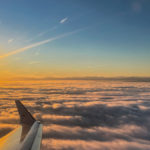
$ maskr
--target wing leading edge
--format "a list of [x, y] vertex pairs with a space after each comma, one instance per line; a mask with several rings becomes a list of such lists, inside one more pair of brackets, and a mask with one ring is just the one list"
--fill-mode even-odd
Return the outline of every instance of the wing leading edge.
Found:
[[34, 118], [21, 102], [17, 100], [16, 103], [17, 108], [19, 113], [20, 118], [20, 122], [21, 126], [10, 133], [2, 138], [1, 140], [0, 138], [0, 150], [40, 150], [40, 148], [42, 137], [42, 124]]

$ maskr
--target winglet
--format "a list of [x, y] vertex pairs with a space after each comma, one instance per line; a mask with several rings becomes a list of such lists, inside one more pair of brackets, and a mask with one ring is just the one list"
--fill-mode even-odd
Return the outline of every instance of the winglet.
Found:
[[19, 100], [17, 100], [15, 101], [20, 117], [20, 123], [23, 125], [32, 126], [35, 121], [36, 121], [32, 115], [30, 113], [25, 107]]
[[15, 102], [19, 113], [20, 119], [20, 123], [22, 126], [22, 131], [20, 141], [23, 141], [30, 129], [36, 120], [34, 118], [30, 113], [25, 107], [19, 100], [16, 100]]

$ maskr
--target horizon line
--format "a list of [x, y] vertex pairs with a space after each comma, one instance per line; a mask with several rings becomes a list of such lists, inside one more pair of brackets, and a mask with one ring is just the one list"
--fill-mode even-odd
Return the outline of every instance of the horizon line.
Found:
[[116, 76], [112, 77], [96, 76], [86, 76], [82, 77], [20, 77], [9, 79], [7, 80], [12, 81], [12, 80], [15, 81], [30, 81], [34, 80], [32, 81], [44, 80], [42, 81], [46, 80], [44, 81], [51, 80], [86, 80], [89, 81], [87, 80], [91, 81], [89, 80], [93, 81], [91, 80], [95, 81], [93, 80], [97, 81], [99, 80], [100, 81], [122, 81], [137, 82], [150, 82], [150, 76]]

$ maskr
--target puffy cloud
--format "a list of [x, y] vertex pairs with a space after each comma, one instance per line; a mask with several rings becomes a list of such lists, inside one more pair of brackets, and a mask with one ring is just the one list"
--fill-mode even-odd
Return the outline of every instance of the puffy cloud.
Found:
[[49, 140], [47, 139], [42, 141], [43, 147], [42, 145], [42, 150], [49, 150], [47, 149], [56, 150], [121, 150], [119, 149], [124, 150], [146, 150], [150, 149], [150, 144], [149, 146], [148, 142], [144, 143], [131, 142], [123, 140], [116, 140], [108, 142], [103, 142], [93, 141], [95, 140], [88, 142], [90, 141], [78, 140], [59, 140], [53, 139]]
[[1, 95], [0, 102], [0, 136], [2, 136], [16, 127], [19, 122], [17, 112], [14, 101], [16, 99], [23, 101], [23, 102], [32, 114], [44, 124], [43, 129], [43, 135], [42, 150], [46, 150], [50, 149], [55, 150], [89, 150], [98, 150], [102, 149], [111, 150], [138, 150], [142, 149], [145, 150], [150, 149], [149, 139], [150, 139], [149, 127], [150, 121], [149, 117], [150, 115], [150, 105], [149, 101], [150, 97], [150, 86], [149, 82], [110, 82], [80, 81], [39, 81], [33, 82], [25, 82], [11, 83], [1, 87], [0, 90]]

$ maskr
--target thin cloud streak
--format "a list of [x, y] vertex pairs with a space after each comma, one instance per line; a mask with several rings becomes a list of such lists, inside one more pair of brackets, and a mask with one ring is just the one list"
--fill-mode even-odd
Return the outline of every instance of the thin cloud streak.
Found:
[[39, 47], [38, 46], [46, 44], [59, 39], [63, 38], [76, 33], [85, 29], [87, 28], [81, 28], [83, 29], [79, 29], [74, 31], [59, 35], [55, 37], [53, 37], [49, 39], [35, 43], [24, 47], [23, 48], [17, 49], [13, 51], [0, 56], [0, 59], [5, 58], [9, 56], [10, 56], [23, 52], [35, 47]]
[[60, 21], [61, 24], [65, 23], [68, 19], [67, 17], [61, 20]]
[[[26, 41], [26, 42], [30, 42], [42, 36], [43, 36], [48, 33], [52, 31], [57, 29], [58, 27], [58, 25], [55, 26], [46, 31], [41, 32], [38, 34], [37, 35], [37, 36]], [[69, 19], [67, 17], [62, 19], [58, 22], [61, 24], [63, 24]]]
[[58, 28], [58, 26], [55, 26], [46, 31], [40, 32], [39, 35], [38, 33], [36, 37], [35, 35], [35, 37], [30, 39], [24, 42], [31, 42], [35, 40], [40, 37], [41, 37], [50, 32]]
[[[42, 36], [43, 36], [48, 33], [52, 31], [57, 29], [59, 26], [60, 25], [57, 25], [53, 27], [46, 31], [40, 32], [37, 36], [26, 41], [26, 42], [30, 42]], [[58, 22], [61, 24], [63, 24], [69, 19], [67, 17], [62, 19]]]
[[11, 43], [15, 40], [13, 39], [9, 39], [8, 42], [9, 45]]

